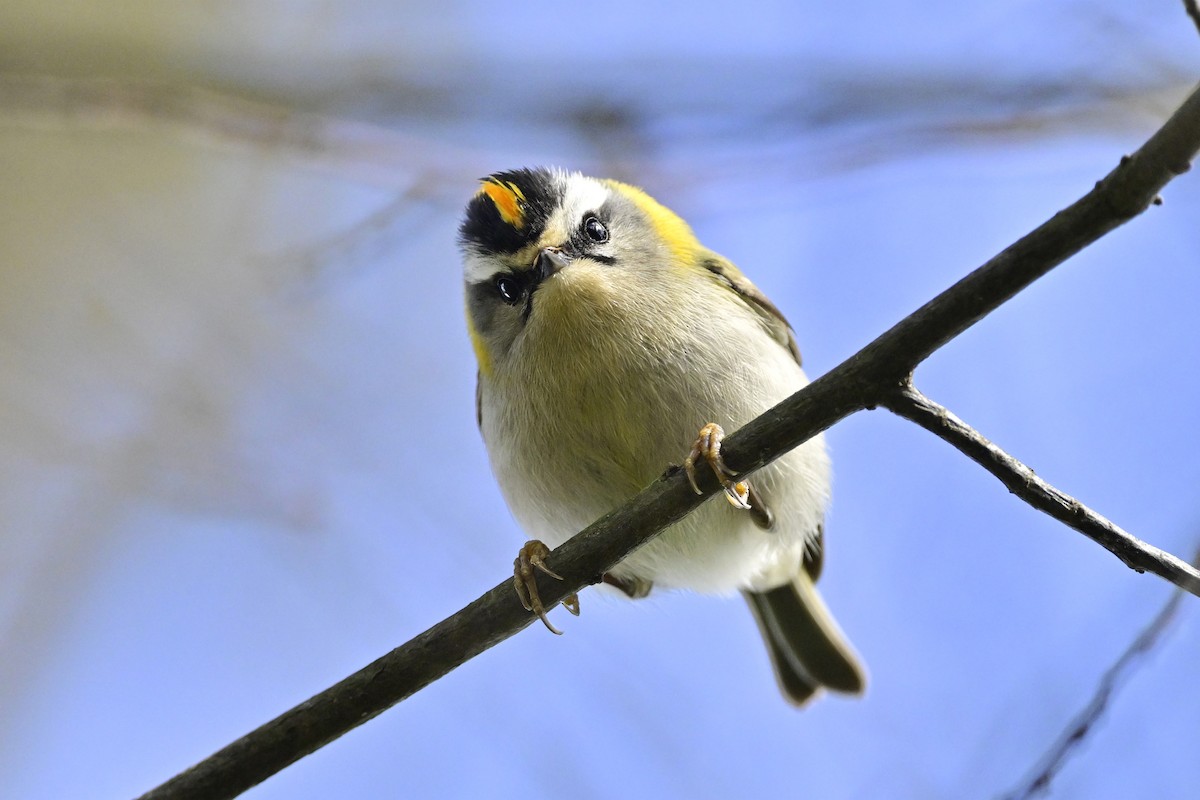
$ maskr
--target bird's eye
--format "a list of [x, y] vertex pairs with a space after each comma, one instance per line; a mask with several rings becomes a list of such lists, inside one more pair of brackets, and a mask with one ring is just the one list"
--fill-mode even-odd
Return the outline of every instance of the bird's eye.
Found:
[[588, 238], [597, 243], [602, 243], [608, 240], [609, 236], [609, 232], [603, 223], [595, 215], [590, 215], [584, 219], [583, 227], [584, 231]]
[[510, 274], [502, 274], [495, 277], [494, 282], [497, 291], [504, 300], [509, 303], [515, 303], [519, 301], [523, 294], [523, 289], [521, 284], [515, 277]]

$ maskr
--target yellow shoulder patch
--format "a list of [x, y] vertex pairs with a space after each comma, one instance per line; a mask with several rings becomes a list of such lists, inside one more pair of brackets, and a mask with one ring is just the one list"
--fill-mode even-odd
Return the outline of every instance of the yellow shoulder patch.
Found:
[[502, 182], [497, 179], [489, 177], [483, 181], [479, 192], [488, 196], [492, 201], [504, 222], [519, 230], [524, 226], [524, 211], [523, 202], [525, 198], [523, 193], [517, 185], [511, 182]]
[[679, 263], [690, 265], [695, 259], [699, 244], [690, 226], [676, 214], [661, 204], [641, 189], [637, 187], [614, 180], [603, 180], [605, 184], [629, 198], [647, 216], [657, 232]]

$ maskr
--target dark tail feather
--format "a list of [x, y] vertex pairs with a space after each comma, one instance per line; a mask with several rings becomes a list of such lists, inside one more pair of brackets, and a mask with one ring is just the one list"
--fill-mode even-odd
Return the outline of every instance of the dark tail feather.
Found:
[[803, 572], [791, 582], [764, 592], [744, 592], [765, 641], [782, 692], [792, 704], [802, 705], [822, 687], [842, 693], [861, 694], [866, 686], [865, 673], [852, 647], [829, 612], [809, 575]]

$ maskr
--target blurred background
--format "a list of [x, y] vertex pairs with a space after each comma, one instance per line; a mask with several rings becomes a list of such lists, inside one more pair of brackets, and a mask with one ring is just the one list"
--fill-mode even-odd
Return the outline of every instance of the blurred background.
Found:
[[[479, 177], [498, 169], [547, 163], [634, 181], [680, 212], [709, 245], [741, 265], [794, 322], [810, 374], [817, 376], [1089, 188], [1157, 127], [1200, 77], [1200, 37], [1177, 0], [925, 2], [691, 4], [673, 9], [620, 0], [600, 5], [346, 2], [5, 2], [0, 14], [0, 797], [115, 798], [137, 795], [430, 626], [503, 579], [522, 540], [495, 487], [474, 422], [474, 366], [463, 324], [456, 222]], [[582, 619], [554, 617], [565, 637], [533, 627], [248, 793], [248, 797], [997, 797], [1019, 785], [1172, 590], [1027, 507], [947, 445], [884, 411], [854, 416], [828, 433], [837, 471], [823, 591], [872, 671], [865, 699], [825, 698], [798, 713], [780, 700], [752, 621], [740, 600], [665, 593], [634, 604], [585, 592]], [[1076, 257], [932, 358], [917, 374], [919, 386], [1054, 483], [1141, 537], [1187, 558], [1200, 541], [1196, 295], [1200, 295], [1200, 175], [1184, 175], [1164, 191], [1165, 203]], [[1174, 797], [1200, 784], [1195, 742], [1200, 613], [1188, 597], [1156, 649], [1141, 661], [1054, 784], [1055, 797]]]

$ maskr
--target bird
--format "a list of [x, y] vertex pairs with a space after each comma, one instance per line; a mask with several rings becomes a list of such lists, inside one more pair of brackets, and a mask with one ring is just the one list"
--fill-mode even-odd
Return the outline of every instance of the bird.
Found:
[[[754, 615], [782, 694], [792, 705], [803, 705], [823, 689], [856, 696], [865, 690], [866, 670], [816, 588], [824, 558], [824, 519], [830, 496], [831, 470], [825, 442], [819, 434], [747, 479], [738, 479], [719, 454], [725, 429], [735, 430], [807, 384], [794, 331], [782, 313], [731, 261], [703, 246], [685, 220], [635, 185], [539, 166], [497, 172], [483, 179], [466, 207], [457, 238], [463, 259], [467, 328], [477, 362], [476, 416], [494, 474], [512, 514], [529, 538], [514, 563], [514, 588], [523, 606], [557, 634], [537, 593], [536, 571], [558, 578], [544, 563], [549, 551], [637, 493], [680, 459], [695, 489], [695, 465], [706, 461], [721, 481], [727, 503], [712, 497], [612, 568], [602, 581], [632, 599], [659, 588], [723, 595], [742, 593]], [[572, 594], [563, 604], [578, 615], [578, 598]]]

